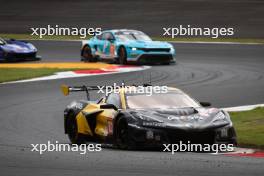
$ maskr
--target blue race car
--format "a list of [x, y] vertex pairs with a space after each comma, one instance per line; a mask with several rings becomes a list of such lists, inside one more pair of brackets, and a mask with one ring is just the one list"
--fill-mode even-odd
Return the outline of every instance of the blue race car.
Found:
[[120, 64], [126, 64], [129, 62], [144, 63], [142, 64], [151, 63], [149, 64], [157, 63], [166, 64], [175, 63], [175, 50], [173, 46], [168, 42], [154, 41], [148, 36], [144, 33], [140, 31], [134, 30], [121, 29], [119, 30], [110, 30], [104, 31], [99, 35], [95, 36], [89, 40], [82, 42], [81, 55], [81, 61], [94, 62], [98, 60], [104, 60], [113, 61]]
[[8, 40], [3, 40], [5, 39], [0, 38], [0, 61], [7, 62], [22, 61], [29, 60], [33, 61], [34, 60], [39, 60], [42, 58], [39, 56], [37, 56], [37, 51], [36, 47], [32, 44], [25, 41], [21, 41], [12, 39]]

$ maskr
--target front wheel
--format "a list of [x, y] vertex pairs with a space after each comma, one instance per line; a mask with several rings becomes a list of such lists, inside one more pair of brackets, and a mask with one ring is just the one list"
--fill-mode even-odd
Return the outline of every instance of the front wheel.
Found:
[[115, 142], [117, 147], [121, 149], [131, 149], [135, 148], [135, 144], [132, 138], [130, 132], [129, 134], [128, 124], [125, 118], [122, 117], [117, 120], [117, 126], [115, 130], [116, 134], [115, 135]]
[[124, 47], [120, 47], [118, 51], [118, 56], [119, 60], [118, 58], [120, 64], [124, 65], [127, 64], [127, 53], [125, 48]]
[[76, 119], [74, 115], [72, 113], [67, 119], [66, 124], [67, 122], [66, 130], [69, 138], [72, 144], [80, 144], [85, 143], [85, 137], [78, 133], [78, 128]]

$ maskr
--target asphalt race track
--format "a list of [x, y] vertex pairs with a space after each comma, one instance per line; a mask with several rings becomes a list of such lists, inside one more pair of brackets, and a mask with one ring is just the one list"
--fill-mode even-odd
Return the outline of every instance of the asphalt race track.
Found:
[[[101, 152], [91, 152], [83, 155], [73, 152], [51, 152], [41, 155], [31, 151], [31, 144], [45, 143], [49, 140], [55, 142], [65, 143], [69, 142], [63, 131], [63, 111], [66, 105], [74, 99], [84, 98], [84, 94], [78, 93], [65, 97], [60, 92], [59, 88], [60, 84], [79, 85], [100, 85], [120, 83], [124, 80], [128, 84], [139, 84], [151, 77], [153, 85], [163, 85], [176, 86], [186, 91], [201, 101], [210, 101], [215, 107], [224, 107], [264, 103], [264, 45], [236, 45], [210, 44], [174, 44], [177, 52], [177, 64], [168, 66], [154, 66], [150, 69], [142, 72], [137, 72], [68, 79], [0, 85], [0, 170], [0, 175], [89, 175], [152, 175], [204, 175], [228, 175], [232, 176], [237, 175], [264, 175], [264, 159], [247, 158], [195, 153], [178, 153], [174, 154], [154, 151], [122, 151], [104, 147]], [[33, 43], [40, 49], [39, 54], [43, 56], [43, 61], [79, 61], [79, 42], [34, 41]], [[100, 95], [92, 95], [96, 98]]]
[[[174, 44], [177, 54], [177, 65], [165, 66], [153, 66], [151, 70], [144, 71], [144, 74], [140, 73], [129, 73], [120, 75], [108, 76], [99, 76], [96, 83], [94, 78], [82, 78], [70, 80], [69, 84], [82, 84], [85, 82], [88, 84], [100, 84], [104, 85], [106, 80], [110, 84], [124, 81], [128, 83], [141, 83], [144, 81], [149, 81], [151, 76], [151, 80], [153, 84], [162, 85], [167, 85], [179, 87], [188, 92], [200, 101], [210, 101], [214, 106], [221, 107], [225, 107], [264, 103], [264, 93], [263, 89], [264, 85], [263, 75], [264, 71], [264, 45], [244, 45], [230, 44], [226, 45], [220, 44]], [[39, 49], [39, 54], [43, 57], [43, 61], [55, 62], [58, 61], [80, 61], [80, 50], [81, 42], [44, 41], [32, 41]], [[64, 80], [57, 85], [65, 82]]]

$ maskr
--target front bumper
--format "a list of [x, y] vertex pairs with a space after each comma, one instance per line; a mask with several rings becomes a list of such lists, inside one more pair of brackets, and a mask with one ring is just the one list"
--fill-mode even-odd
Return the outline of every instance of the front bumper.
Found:
[[138, 146], [145, 147], [150, 147], [161, 146], [164, 144], [169, 144], [178, 143], [181, 141], [182, 143], [186, 143], [190, 142], [192, 144], [216, 144], [214, 143], [221, 144], [232, 144], [236, 145], [236, 135], [233, 127], [228, 128], [228, 132], [227, 136], [223, 137], [221, 137], [220, 130], [222, 129], [217, 129], [197, 130], [193, 130], [187, 131], [179, 129], [158, 128], [144, 127], [137, 126], [133, 125], [129, 125], [129, 132], [132, 138]]
[[170, 54], [144, 54], [140, 55], [137, 59], [137, 62], [140, 63], [144, 63], [144, 64], [148, 63], [152, 64], [157, 63], [171, 63], [175, 62], [175, 61], [172, 55]]
[[128, 56], [127, 61], [130, 62], [147, 63], [153, 64], [156, 63], [175, 63], [176, 61], [176, 55], [174, 50], [172, 51], [169, 49], [153, 49], [149, 50], [146, 49], [142, 50], [135, 50], [137, 51], [128, 50]]
[[31, 60], [29, 61], [34, 60], [41, 60], [41, 57], [37, 55], [37, 52], [31, 52], [29, 53], [5, 53], [4, 56], [4, 60], [7, 61], [22, 61]]

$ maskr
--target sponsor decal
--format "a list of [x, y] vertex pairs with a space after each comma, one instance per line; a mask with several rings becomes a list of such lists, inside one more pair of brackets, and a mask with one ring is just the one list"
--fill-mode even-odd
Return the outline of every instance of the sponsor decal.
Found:
[[110, 46], [110, 55], [113, 56], [115, 55], [115, 46], [116, 45], [112, 44]]
[[107, 125], [108, 128], [107, 132], [108, 130], [108, 134], [113, 134], [113, 125], [112, 120], [107, 120], [107, 124], [108, 126]]

